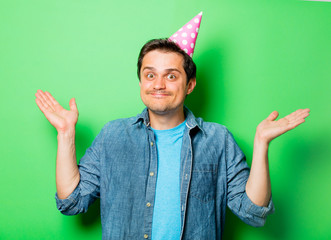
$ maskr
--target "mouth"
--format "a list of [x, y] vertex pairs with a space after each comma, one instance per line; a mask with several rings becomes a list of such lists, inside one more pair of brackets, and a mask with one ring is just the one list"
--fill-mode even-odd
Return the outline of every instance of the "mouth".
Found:
[[170, 94], [165, 92], [150, 92], [149, 94], [156, 98], [162, 98], [170, 96]]

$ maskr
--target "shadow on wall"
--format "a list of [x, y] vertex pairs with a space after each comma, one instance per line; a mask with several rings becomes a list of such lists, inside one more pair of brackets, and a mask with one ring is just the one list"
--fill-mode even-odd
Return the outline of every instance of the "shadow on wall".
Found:
[[[283, 239], [286, 235], [287, 225], [286, 216], [282, 204], [284, 203], [277, 201], [276, 212], [273, 214], [268, 216], [265, 225], [262, 227], [257, 228], [250, 226], [246, 224], [242, 221], [234, 214], [227, 208], [226, 216], [226, 220], [223, 237], [224, 239], [231, 240], [242, 239], [242, 235], [241, 231], [245, 230], [254, 231], [260, 231], [267, 232], [264, 236], [273, 236], [272, 240], [273, 239]], [[261, 235], [260, 233], [256, 235]]]
[[[80, 159], [85, 153], [88, 147], [90, 147], [95, 137], [91, 127], [87, 123], [83, 122], [83, 123], [79, 122], [76, 127], [76, 150], [77, 160], [81, 160]], [[97, 224], [101, 224], [100, 213], [100, 201], [98, 198], [89, 208], [87, 212], [82, 214], [78, 215], [77, 219], [78, 224], [85, 228], [91, 227]], [[99, 131], [102, 129], [98, 130]]]
[[87, 228], [95, 226], [96, 224], [100, 224], [101, 225], [100, 206], [100, 199], [97, 199], [89, 208], [87, 212], [83, 214], [80, 214], [78, 220], [78, 224], [80, 224], [84, 229]]
[[[211, 47], [203, 51], [203, 52], [199, 57], [199, 61], [196, 62], [197, 68], [197, 77], [196, 75], [197, 83], [195, 90], [187, 97], [185, 104], [194, 114], [196, 117], [200, 117], [204, 118], [208, 113], [208, 111], [212, 111], [211, 106], [214, 106], [213, 102], [217, 98], [218, 104], [218, 109], [224, 109], [223, 102], [224, 94], [222, 93], [223, 89], [217, 89], [218, 91], [217, 97], [209, 93], [215, 92], [215, 86], [210, 83], [216, 82], [223, 84], [224, 80], [223, 71], [223, 53], [219, 46], [209, 46]], [[216, 75], [219, 79], [214, 79]]]
[[[269, 222], [266, 226], [266, 230], [270, 236], [280, 239], [290, 239], [294, 235], [300, 238], [310, 239], [314, 238], [323, 239], [327, 239], [326, 235], [330, 236], [330, 230], [328, 234], [320, 229], [329, 230], [329, 224], [318, 220], [328, 218], [329, 214], [325, 210], [323, 206], [325, 199], [328, 195], [324, 190], [330, 187], [327, 181], [329, 174], [329, 160], [325, 158], [328, 154], [330, 144], [328, 139], [331, 134], [327, 134], [328, 131], [320, 132], [316, 131], [313, 136], [297, 135], [294, 132], [285, 139], [280, 150], [279, 159], [274, 159], [280, 162], [280, 167], [281, 176], [271, 181], [278, 181], [276, 190], [274, 188], [274, 202], [276, 210]], [[307, 123], [298, 127], [309, 128], [309, 117]], [[322, 176], [325, 176], [325, 181], [321, 182]], [[313, 230], [307, 228], [308, 224]]]

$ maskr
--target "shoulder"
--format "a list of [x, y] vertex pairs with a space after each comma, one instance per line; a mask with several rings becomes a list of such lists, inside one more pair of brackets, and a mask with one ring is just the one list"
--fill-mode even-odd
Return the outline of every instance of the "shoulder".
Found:
[[123, 127], [128, 126], [133, 124], [136, 118], [137, 117], [130, 117], [128, 118], [121, 118], [109, 121], [105, 124], [103, 128], [110, 128]]
[[213, 147], [217, 149], [216, 152], [220, 150], [218, 146], [222, 146], [221, 151], [225, 150], [229, 157], [230, 156], [239, 156], [238, 159], [242, 159], [244, 156], [244, 154], [240, 148], [233, 135], [226, 126], [217, 123], [211, 122], [206, 122], [202, 121], [201, 124], [203, 131], [205, 134], [201, 134], [201, 141], [203, 138], [209, 147]]
[[230, 130], [225, 126], [221, 124], [212, 122], [205, 122], [203, 120], [201, 125], [203, 130], [207, 138], [212, 138], [212, 139], [224, 142], [226, 144], [237, 144], [237, 143], [234, 136]]
[[115, 130], [132, 129], [132, 126], [138, 125], [137, 126], [141, 125], [138, 123], [141, 123], [146, 122], [146, 118], [148, 118], [148, 114], [147, 109], [146, 107], [143, 111], [135, 116], [133, 116], [126, 118], [121, 118], [113, 120], [110, 121], [105, 124], [103, 128], [105, 130]]
[[101, 133], [105, 133], [107, 135], [110, 133], [118, 132], [122, 132], [129, 128], [133, 125], [136, 119], [136, 117], [131, 117], [127, 118], [121, 118], [109, 121], [105, 124], [104, 125], [101, 130]]
[[114, 141], [114, 140], [118, 141], [123, 138], [127, 137], [129, 135], [132, 128], [135, 117], [131, 117], [129, 118], [122, 118], [109, 121], [103, 125], [103, 126], [99, 132], [94, 140], [94, 142], [100, 144], [107, 143], [110, 141]]
[[215, 131], [224, 133], [228, 131], [227, 127], [224, 125], [214, 122], [210, 122], [204, 121], [200, 118], [196, 119], [199, 121], [202, 128], [207, 131]]
[[201, 129], [205, 136], [206, 135], [208, 137], [217, 137], [215, 136], [221, 137], [225, 137], [230, 133], [228, 129], [225, 125], [214, 122], [209, 122], [205, 121], [201, 118], [197, 118], [196, 120], [200, 129]]

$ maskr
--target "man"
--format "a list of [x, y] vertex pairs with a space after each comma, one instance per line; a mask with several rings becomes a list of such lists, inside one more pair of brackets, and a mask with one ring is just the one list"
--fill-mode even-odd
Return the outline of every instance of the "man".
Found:
[[155, 39], [146, 43], [141, 50], [138, 61], [138, 73], [141, 98], [146, 107], [143, 112], [135, 117], [110, 121], [103, 128], [77, 166], [75, 151], [75, 127], [78, 117], [78, 110], [74, 99], [70, 99], [70, 111], [63, 109], [49, 93], [38, 90], [36, 94], [36, 103], [49, 121], [58, 130], [58, 148], [56, 164], [56, 184], [57, 190], [56, 199], [58, 208], [63, 214], [71, 215], [87, 211], [88, 206], [97, 198], [101, 198], [101, 215], [103, 239], [204, 239], [208, 240], [221, 239], [225, 218], [226, 205], [246, 223], [255, 226], [262, 226], [267, 215], [273, 212], [267, 154], [270, 140], [301, 124], [308, 115], [309, 109], [299, 110], [277, 121], [278, 112], [274, 111], [258, 125], [256, 132], [252, 165], [250, 171], [245, 160], [245, 156], [239, 148], [230, 132], [224, 126], [214, 123], [205, 122], [200, 118], [196, 118], [184, 105], [185, 97], [192, 92], [196, 84], [196, 67], [191, 57], [175, 43], [166, 39]]

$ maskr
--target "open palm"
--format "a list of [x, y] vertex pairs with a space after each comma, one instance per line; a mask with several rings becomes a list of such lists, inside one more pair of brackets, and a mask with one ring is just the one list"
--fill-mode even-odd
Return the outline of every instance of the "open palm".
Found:
[[298, 109], [298, 110], [278, 120], [274, 120], [278, 117], [279, 113], [276, 111], [272, 112], [269, 116], [258, 125], [257, 130], [257, 136], [268, 143], [275, 138], [288, 131], [295, 128], [296, 127], [304, 122], [306, 117], [309, 116], [309, 109]]
[[76, 103], [74, 97], [69, 101], [70, 110], [64, 109], [54, 98], [50, 93], [46, 91], [38, 90], [36, 94], [35, 93], [36, 98], [36, 102], [38, 106], [50, 123], [56, 128], [58, 132], [64, 132], [75, 127], [78, 119], [78, 111]]

